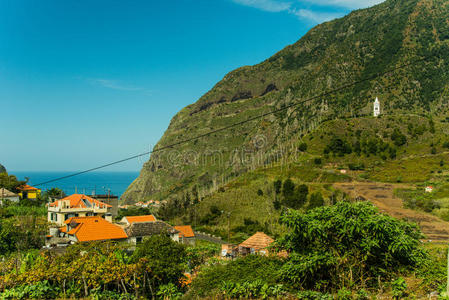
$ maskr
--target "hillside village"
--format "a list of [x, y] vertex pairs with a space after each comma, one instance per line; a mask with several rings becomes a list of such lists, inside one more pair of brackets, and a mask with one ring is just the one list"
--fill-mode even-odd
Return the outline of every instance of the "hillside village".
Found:
[[[409, 299], [449, 299], [449, 2], [444, 0], [387, 0], [368, 8], [357, 9], [342, 17], [317, 25], [297, 41], [257, 64], [238, 68], [228, 73], [197, 101], [183, 108], [172, 118], [159, 142], [149, 151], [95, 167], [38, 181], [31, 172], [16, 173], [0, 163], [0, 299], [124, 299], [128, 300], [155, 299], [300, 299], [310, 300]], [[85, 185], [94, 188], [91, 194], [67, 188], [62, 181], [142, 158], [142, 169], [117, 192], [104, 185], [104, 194], [96, 194], [98, 183], [92, 178]], [[110, 118], [108, 105], [119, 99], [111, 95], [130, 93], [129, 101], [155, 93], [162, 104], [166, 99], [158, 91], [112, 79], [79, 76], [75, 78], [93, 89], [108, 90], [101, 111]], [[297, 18], [308, 10], [296, 10], [298, 2], [270, 1], [227, 1], [219, 10], [244, 6], [247, 17], [254, 8], [261, 14], [280, 13]], [[176, 55], [168, 51], [167, 63], [188, 68], [177, 61], [189, 36], [179, 40], [173, 36], [178, 46]], [[128, 131], [127, 124], [141, 108], [135, 105], [133, 114], [123, 115], [117, 123]], [[127, 148], [131, 141], [123, 138], [114, 138], [114, 143]], [[112, 17], [119, 20], [129, 12], [120, 11]], [[78, 119], [80, 128], [93, 116]], [[59, 116], [44, 121], [56, 126]], [[156, 44], [138, 45], [146, 52]], [[225, 32], [214, 32], [213, 37], [225, 38]], [[61, 168], [55, 155], [53, 169]], [[68, 31], [67, 36], [78, 36], [78, 31]], [[172, 81], [169, 86], [176, 92], [180, 90]], [[85, 149], [76, 149], [81, 158]], [[205, 45], [195, 45], [196, 52]], [[40, 151], [38, 145], [30, 151]], [[114, 32], [114, 38], [123, 36]]]
[[[280, 216], [282, 224], [267, 226], [263, 226], [248, 215], [243, 226], [235, 226], [235, 221], [225, 214], [223, 231], [210, 230], [216, 226], [208, 220], [210, 226], [204, 226], [202, 220], [191, 219], [193, 223], [180, 223], [189, 218], [158, 218], [170, 202], [166, 200], [145, 200], [137, 201], [133, 204], [121, 204], [117, 196], [111, 194], [103, 195], [72, 194], [67, 196], [60, 189], [55, 189], [43, 191], [26, 183], [17, 181], [13, 192], [5, 188], [0, 189], [2, 204], [8, 209], [20, 206], [28, 210], [39, 203], [43, 203], [42, 219], [43, 225], [37, 234], [35, 242], [46, 255], [55, 255], [64, 257], [74, 251], [88, 251], [91, 244], [104, 255], [108, 255], [109, 248], [103, 249], [101, 245], [111, 245], [116, 253], [123, 255], [138, 255], [156, 241], [168, 247], [168, 242], [183, 246], [188, 251], [193, 251], [187, 266], [179, 269], [184, 279], [181, 290], [189, 289], [202, 296], [209, 293], [202, 287], [209, 273], [203, 273], [209, 260], [218, 260], [229, 266], [229, 272], [234, 272], [233, 263], [237, 264], [246, 259], [250, 262], [253, 256], [264, 257], [261, 261], [250, 263], [262, 264], [267, 268], [280, 268], [275, 265], [268, 267], [273, 259], [281, 261], [292, 259], [290, 248], [277, 248], [287, 240], [278, 230], [284, 231], [290, 226], [288, 221], [283, 221], [288, 215]], [[408, 238], [415, 239], [419, 237], [421, 242], [430, 243], [432, 251], [440, 251], [439, 243], [449, 240], [449, 224], [430, 213], [423, 213], [404, 204], [395, 194], [409, 186], [402, 184], [389, 184], [366, 182], [355, 182], [346, 178], [356, 178], [360, 171], [353, 167], [337, 168], [332, 163], [325, 166], [321, 163], [317, 166], [322, 170], [332, 167], [339, 178], [334, 185], [334, 196], [329, 196], [324, 191], [321, 197], [317, 189], [303, 199], [299, 191], [302, 187], [289, 179], [273, 181], [275, 200], [285, 207], [298, 208], [312, 218], [316, 208], [324, 210], [318, 214], [318, 218], [335, 217], [344, 211], [335, 211], [329, 215], [324, 209], [341, 209], [345, 206], [330, 206], [332, 197], [336, 197], [337, 201], [356, 201], [352, 209], [359, 210], [365, 216], [372, 206], [364, 207], [366, 202], [372, 202], [383, 212], [399, 219], [420, 220], [419, 225], [425, 236], [415, 233]], [[430, 184], [425, 184], [417, 187], [418, 193], [431, 198], [440, 194], [442, 183], [436, 183], [436, 187]], [[381, 103], [377, 97], [372, 104], [372, 118], [379, 119], [384, 118]], [[208, 219], [224, 218], [220, 208], [211, 208]], [[252, 202], [270, 192], [266, 188], [260, 188], [253, 196]], [[275, 286], [269, 286], [273, 295], [287, 295], [289, 291], [279, 287], [279, 291], [275, 291]], [[206, 197], [196, 204], [199, 208], [211, 200]], [[166, 251], [154, 249], [153, 254], [161, 255]], [[169, 254], [169, 259], [185, 255], [186, 254]], [[235, 297], [243, 297], [244, 292], [235, 292]], [[122, 293], [133, 287], [124, 285]], [[339, 221], [334, 220], [330, 224], [337, 226]], [[396, 223], [398, 229], [406, 224]], [[163, 243], [159, 238], [168, 238]], [[361, 218], [363, 226], [368, 224]], [[304, 175], [300, 173], [290, 178]], [[391, 239], [388, 244], [397, 242]], [[398, 238], [405, 233], [398, 233]], [[368, 213], [372, 213], [377, 214], [377, 210]], [[418, 244], [412, 242], [415, 248]], [[231, 290], [225, 290], [231, 295]], [[301, 244], [306, 245], [305, 239]], [[131, 214], [138, 211], [138, 215]], [[162, 285], [158, 288], [166, 288]]]

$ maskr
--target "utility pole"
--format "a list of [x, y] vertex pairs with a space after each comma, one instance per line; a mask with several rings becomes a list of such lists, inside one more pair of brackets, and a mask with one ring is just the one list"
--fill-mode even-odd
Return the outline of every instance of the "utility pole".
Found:
[[228, 243], [230, 243], [230, 220], [231, 212], [228, 212]]

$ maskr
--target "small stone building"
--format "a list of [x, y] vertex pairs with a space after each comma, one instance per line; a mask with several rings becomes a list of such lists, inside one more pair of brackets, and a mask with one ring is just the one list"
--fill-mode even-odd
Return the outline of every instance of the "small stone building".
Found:
[[134, 245], [143, 241], [147, 237], [154, 235], [163, 234], [167, 234], [174, 241], [179, 242], [180, 240], [179, 235], [179, 231], [174, 228], [168, 224], [162, 221], [156, 221], [152, 222], [135, 222], [125, 228], [125, 231], [128, 236], [128, 242]]
[[274, 239], [273, 239], [264, 233], [262, 232], [258, 232], [252, 236], [239, 245], [238, 248], [239, 255], [257, 254], [266, 255], [269, 253], [268, 247], [274, 242]]
[[0, 204], [3, 204], [2, 200], [8, 200], [15, 203], [18, 203], [20, 199], [18, 194], [16, 194], [4, 188], [0, 188]]

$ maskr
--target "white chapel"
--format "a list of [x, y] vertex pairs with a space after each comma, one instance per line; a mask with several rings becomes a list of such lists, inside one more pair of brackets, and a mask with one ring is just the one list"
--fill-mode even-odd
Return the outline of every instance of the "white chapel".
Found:
[[378, 117], [380, 114], [380, 103], [377, 97], [376, 98], [374, 104], [374, 108], [373, 113], [374, 117]]

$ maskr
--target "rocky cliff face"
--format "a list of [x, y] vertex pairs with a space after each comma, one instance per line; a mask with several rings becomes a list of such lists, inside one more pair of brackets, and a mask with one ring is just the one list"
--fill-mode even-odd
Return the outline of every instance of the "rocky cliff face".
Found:
[[0, 163], [0, 173], [5, 173], [6, 172], [6, 168], [2, 165]]
[[231, 178], [252, 169], [279, 159], [296, 149], [302, 135], [326, 119], [371, 114], [373, 98], [380, 97], [383, 112], [405, 111], [428, 114], [444, 112], [447, 108], [449, 92], [449, 2], [442, 0], [390, 0], [371, 8], [355, 11], [343, 18], [318, 25], [297, 42], [289, 46], [258, 65], [242, 67], [228, 74], [211, 90], [193, 104], [180, 111], [172, 120], [167, 130], [155, 149], [185, 140], [231, 124], [237, 123], [339, 87], [350, 82], [354, 82], [414, 61], [426, 57], [425, 61], [413, 64], [375, 79], [295, 107], [163, 151], [154, 153], [144, 166], [139, 176], [130, 186], [122, 198], [128, 203], [150, 198], [166, 198], [194, 185], [204, 189], [217, 186]]

